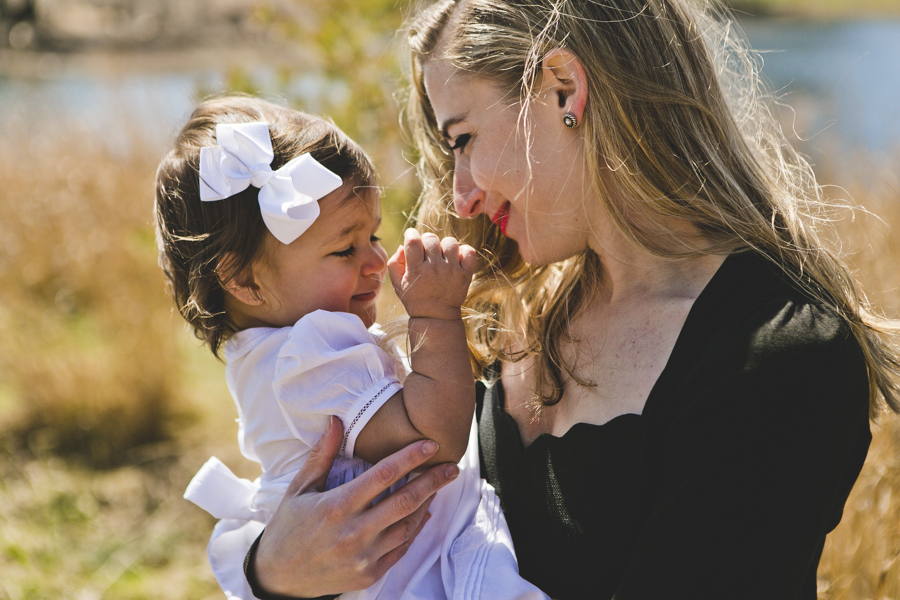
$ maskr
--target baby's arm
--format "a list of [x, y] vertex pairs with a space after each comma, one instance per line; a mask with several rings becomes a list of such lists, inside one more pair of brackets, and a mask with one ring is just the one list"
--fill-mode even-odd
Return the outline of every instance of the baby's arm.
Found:
[[451, 238], [440, 240], [433, 234], [420, 235], [415, 229], [406, 231], [404, 244], [389, 261], [388, 266], [393, 285], [408, 313], [412, 371], [405, 380], [404, 389], [393, 397], [376, 413], [359, 434], [355, 447], [355, 454], [373, 463], [416, 440], [426, 438], [436, 441], [441, 449], [427, 464], [459, 461], [466, 450], [475, 404], [475, 388], [461, 311], [477, 261], [474, 249]]

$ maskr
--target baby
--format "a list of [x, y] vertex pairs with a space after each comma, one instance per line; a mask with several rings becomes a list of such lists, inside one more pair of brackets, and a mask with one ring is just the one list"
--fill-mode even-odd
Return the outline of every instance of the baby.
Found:
[[[371, 588], [342, 594], [342, 599], [546, 598], [537, 588], [518, 577], [510, 535], [493, 489], [480, 479], [473, 423], [475, 392], [461, 312], [477, 259], [473, 248], [408, 229], [403, 245], [389, 261], [376, 233], [381, 220], [373, 167], [360, 148], [329, 122], [249, 97], [224, 97], [198, 105], [157, 171], [156, 212], [162, 266], [180, 313], [215, 355], [225, 354], [227, 383], [239, 411], [239, 445], [244, 456], [261, 464], [262, 474], [255, 482], [239, 479], [214, 457], [203, 466], [184, 495], [219, 519], [207, 550], [214, 573], [229, 598], [254, 598], [242, 570], [243, 557], [265, 526], [312, 447], [336, 415], [345, 424], [342, 449], [325, 485], [329, 489], [355, 478], [380, 459], [418, 439], [433, 439], [440, 447], [429, 463], [460, 462], [460, 477], [439, 492], [430, 507], [431, 516], [405, 556]], [[380, 340], [375, 303], [386, 269], [410, 318], [410, 372], [405, 374]]]

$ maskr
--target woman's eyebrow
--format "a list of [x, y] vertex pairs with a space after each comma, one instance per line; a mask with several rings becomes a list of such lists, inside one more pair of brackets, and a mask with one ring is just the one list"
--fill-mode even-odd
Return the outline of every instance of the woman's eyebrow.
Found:
[[467, 113], [449, 119], [439, 125], [442, 135], [445, 139], [449, 139], [449, 135], [448, 131], [450, 127], [463, 121], [467, 117]]

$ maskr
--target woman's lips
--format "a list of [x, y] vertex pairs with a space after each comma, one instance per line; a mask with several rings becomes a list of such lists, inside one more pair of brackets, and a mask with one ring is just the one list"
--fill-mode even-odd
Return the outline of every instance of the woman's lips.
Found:
[[502, 234], [506, 236], [506, 229], [508, 221], [510, 203], [508, 202], [501, 206], [501, 207], [490, 219], [494, 224], [498, 225]]

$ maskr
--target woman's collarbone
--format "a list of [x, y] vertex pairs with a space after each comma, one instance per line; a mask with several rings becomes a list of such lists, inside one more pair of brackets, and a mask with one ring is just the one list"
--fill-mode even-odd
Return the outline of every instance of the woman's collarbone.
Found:
[[583, 385], [566, 376], [563, 395], [559, 403], [551, 406], [541, 406], [534, 391], [536, 382], [520, 377], [503, 377], [504, 393], [507, 411], [517, 423], [523, 442], [526, 446], [544, 433], [562, 438], [575, 424], [603, 425], [620, 416], [627, 414], [641, 414], [657, 374], [655, 369], [620, 368], [616, 369], [596, 365], [593, 369], [582, 369], [576, 373], [587, 385]]
[[[610, 319], [603, 316], [582, 314], [574, 323], [572, 338], [561, 348], [564, 359], [572, 369], [575, 378], [564, 373], [564, 391], [560, 402], [552, 406], [540, 406], [537, 402], [535, 370], [528, 360], [504, 367], [502, 374], [507, 410], [516, 421], [526, 445], [543, 433], [563, 437], [575, 424], [603, 425], [620, 416], [628, 414], [641, 415], [652, 390], [668, 361], [692, 302], [686, 302], [651, 314], [644, 312], [632, 319]], [[614, 323], [613, 327], [596, 327], [603, 323]]]

